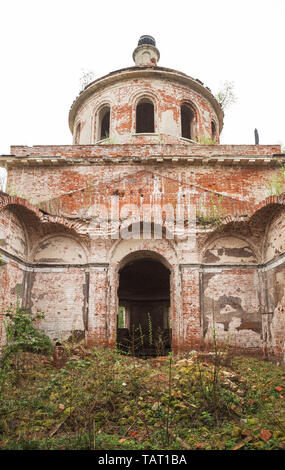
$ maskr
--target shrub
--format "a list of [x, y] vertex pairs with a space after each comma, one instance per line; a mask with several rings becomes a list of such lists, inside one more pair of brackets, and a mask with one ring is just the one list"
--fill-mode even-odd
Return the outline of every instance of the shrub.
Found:
[[37, 321], [44, 318], [44, 313], [38, 313], [33, 315], [28, 312], [17, 304], [17, 307], [10, 306], [5, 312], [5, 327], [7, 343], [5, 347], [2, 362], [9, 356], [20, 351], [50, 354], [53, 350], [53, 344], [47, 335], [38, 330], [34, 324]]

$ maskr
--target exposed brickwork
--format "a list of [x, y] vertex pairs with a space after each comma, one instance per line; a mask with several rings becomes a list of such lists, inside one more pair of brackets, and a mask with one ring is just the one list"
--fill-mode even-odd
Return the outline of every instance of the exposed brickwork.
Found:
[[[285, 292], [285, 194], [269, 195], [270, 182], [276, 177], [285, 158], [278, 145], [219, 145], [219, 136], [223, 123], [223, 113], [210, 91], [199, 82], [179, 72], [155, 66], [135, 67], [115, 72], [90, 84], [73, 103], [69, 118], [71, 130], [81, 145], [59, 146], [12, 146], [10, 156], [0, 156], [0, 162], [8, 171], [8, 194], [0, 193], [0, 220], [1, 256], [4, 262], [0, 267], [0, 306], [2, 311], [16, 301], [18, 292], [23, 305], [32, 312], [41, 311], [47, 315], [40, 325], [52, 338], [65, 339], [75, 330], [81, 331], [89, 345], [99, 342], [111, 346], [115, 346], [117, 335], [117, 317], [119, 304], [137, 311], [136, 321], [149, 304], [153, 316], [155, 302], [160, 302], [155, 294], [161, 293], [159, 313], [153, 322], [155, 329], [160, 325], [172, 331], [172, 347], [175, 352], [207, 347], [213, 340], [213, 327], [221, 345], [229, 343], [234, 349], [263, 354], [267, 357], [284, 360]], [[132, 290], [120, 290], [120, 276], [124, 267], [134, 265], [139, 260], [152, 260], [162, 264], [169, 273], [169, 282], [162, 278], [156, 279], [157, 293], [144, 293], [134, 285]], [[127, 228], [140, 230], [145, 205], [164, 207], [161, 220], [162, 236], [156, 239], [123, 239], [122, 230], [127, 214], [122, 212], [128, 203], [139, 209], [132, 224]], [[185, 226], [191, 222], [187, 206], [194, 206], [196, 229], [189, 245], [167, 223], [166, 205], [172, 205], [175, 217], [182, 205]], [[153, 134], [136, 134], [136, 105], [142, 97], [153, 102], [155, 129]], [[194, 116], [192, 141], [181, 137], [181, 106], [184, 102], [192, 104]], [[110, 106], [110, 139], [98, 142], [101, 106]], [[109, 237], [103, 237], [102, 219], [108, 222], [119, 222]], [[216, 125], [215, 145], [198, 144], [211, 138], [211, 121]], [[0, 316], [0, 338], [5, 339]], [[99, 212], [102, 205], [107, 210], [104, 216]], [[144, 309], [138, 303], [145, 302]]]
[[116, 329], [115, 319], [110, 319], [110, 314], [109, 305], [107, 305], [108, 288], [107, 275], [107, 269], [98, 267], [90, 269], [90, 280], [89, 303], [88, 330], [88, 344], [99, 343], [114, 344], [114, 332], [111, 330]]
[[[241, 162], [243, 156], [256, 157], [262, 156], [269, 157], [275, 155], [282, 156], [280, 146], [281, 145], [199, 145], [191, 144], [187, 141], [177, 144], [164, 142], [157, 144], [153, 142], [148, 144], [148, 136], [139, 136], [143, 141], [137, 144], [125, 144], [124, 146], [117, 144], [108, 144], [108, 141], [100, 145], [62, 145], [46, 146], [42, 145], [38, 146], [11, 146], [11, 156], [6, 156], [7, 162], [14, 162], [13, 157], [35, 157], [41, 159], [44, 157], [53, 157], [56, 164], [58, 158], [62, 157], [65, 159], [86, 159], [90, 158], [95, 160], [110, 157], [114, 159], [120, 158], [167, 156], [171, 157], [176, 156], [182, 157], [201, 156], [208, 158], [215, 156], [234, 156], [239, 157]], [[20, 158], [18, 158], [18, 164], [22, 163]], [[43, 164], [44, 160], [38, 162]], [[25, 163], [29, 162], [28, 158]], [[28, 171], [24, 173], [28, 174]]]
[[185, 350], [200, 349], [203, 339], [201, 324], [200, 299], [199, 286], [199, 273], [197, 269], [192, 269], [185, 266], [181, 271], [181, 279], [182, 287], [181, 291], [182, 303], [182, 317], [181, 328], [179, 331], [179, 336], [177, 339], [179, 345], [179, 349]]
[[48, 272], [37, 272], [31, 289], [32, 293], [31, 298], [31, 307], [32, 311], [45, 312], [45, 318], [40, 325], [52, 338], [65, 339], [71, 335], [72, 331], [79, 330], [84, 330], [83, 318], [84, 310], [84, 302], [83, 298], [84, 294], [83, 287], [85, 279], [84, 272], [78, 269], [70, 269], [57, 272], [52, 271]]
[[203, 274], [203, 325], [206, 343], [213, 340], [213, 327], [217, 328], [217, 336], [219, 341], [239, 349], [245, 345], [250, 350], [257, 350], [262, 348], [262, 319], [260, 314], [259, 297], [259, 282], [258, 275], [255, 269], [239, 269], [224, 269], [220, 272]]

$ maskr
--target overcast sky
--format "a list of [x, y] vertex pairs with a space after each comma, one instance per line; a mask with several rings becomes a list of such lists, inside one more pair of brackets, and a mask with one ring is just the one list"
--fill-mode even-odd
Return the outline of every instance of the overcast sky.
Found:
[[11, 0], [1, 3], [1, 26], [0, 30], [1, 48], [0, 97], [1, 108], [0, 119], [0, 154], [10, 154], [10, 145], [42, 145], [71, 144], [71, 136], [67, 121], [70, 106], [80, 90], [80, 77], [83, 71], [93, 70], [95, 79], [114, 70], [133, 65], [132, 54], [141, 35], [149, 34], [155, 37], [160, 54], [159, 65], [176, 69], [201, 80], [216, 94], [224, 80], [233, 81], [238, 102], [225, 112], [225, 123], [220, 143], [239, 144], [254, 144], [254, 128], [258, 128], [261, 144], [285, 143], [285, 34], [285, 0], [201, 0], [197, 1], [171, 0], [110, 0], [106, 1], [88, 0]]

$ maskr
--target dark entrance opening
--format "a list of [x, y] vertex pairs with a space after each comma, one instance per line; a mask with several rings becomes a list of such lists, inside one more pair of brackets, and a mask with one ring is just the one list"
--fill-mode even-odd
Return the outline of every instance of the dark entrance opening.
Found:
[[170, 304], [170, 271], [161, 262], [148, 258], [131, 261], [120, 270], [119, 275], [119, 287], [118, 292], [119, 302], [119, 306], [117, 330], [117, 343], [119, 348], [135, 356], [143, 356], [141, 357], [166, 355], [171, 349], [171, 331], [169, 318]]

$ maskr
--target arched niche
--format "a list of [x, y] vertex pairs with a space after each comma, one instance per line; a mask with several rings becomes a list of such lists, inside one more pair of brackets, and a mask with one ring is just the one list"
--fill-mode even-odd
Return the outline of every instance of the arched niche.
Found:
[[4, 209], [0, 212], [0, 238], [1, 242], [0, 247], [9, 253], [18, 257], [22, 259], [26, 258], [28, 251], [28, 242], [27, 231], [25, 225], [15, 213], [12, 206]]
[[283, 208], [278, 211], [278, 212], [272, 219], [269, 223], [265, 240], [264, 247], [264, 261], [268, 261], [275, 258], [281, 254], [285, 252], [285, 209]]
[[141, 256], [137, 254], [140, 252], [150, 252], [152, 257], [158, 257], [162, 263], [165, 258], [169, 268], [177, 263], [177, 255], [173, 241], [163, 238], [159, 240], [151, 239], [137, 239], [123, 240], [121, 239], [114, 243], [110, 251], [109, 258], [110, 256], [110, 264], [118, 270], [122, 266], [121, 264], [123, 259], [128, 256]]
[[[159, 240], [151, 239], [145, 240], [141, 239], [121, 240], [115, 242], [109, 253], [109, 278], [108, 282], [111, 289], [108, 292], [108, 312], [110, 312], [110, 321], [111, 341], [114, 343], [120, 341], [118, 337], [118, 315], [122, 306], [126, 309], [131, 308], [131, 306], [122, 304], [123, 298], [122, 290], [120, 292], [120, 278], [124, 268], [128, 266], [126, 273], [125, 287], [128, 279], [132, 283], [131, 267], [131, 263], [137, 267], [138, 275], [140, 270], [146, 275], [147, 266], [149, 271], [156, 278], [156, 282], [159, 284], [160, 274], [165, 273], [169, 280], [168, 286], [164, 298], [161, 297], [161, 302], [157, 299], [149, 299], [152, 306], [149, 310], [150, 316], [155, 314], [150, 311], [155, 308], [155, 301], [158, 308], [156, 311], [160, 311], [159, 316], [161, 321], [160, 326], [166, 334], [167, 324], [171, 330], [171, 337], [177, 344], [178, 328], [178, 323], [174, 321], [179, 310], [180, 306], [178, 298], [179, 275], [179, 271], [176, 252], [172, 240], [163, 239]], [[129, 329], [128, 334], [130, 336], [130, 321], [125, 320], [124, 326]], [[169, 332], [166, 340], [169, 346]], [[147, 308], [146, 304], [142, 309]], [[133, 299], [135, 303], [138, 299]], [[134, 309], [138, 308], [134, 305]]]
[[63, 264], [85, 264], [87, 261], [87, 257], [85, 251], [83, 247], [78, 241], [73, 238], [69, 236], [64, 235], [56, 235], [42, 239], [34, 251], [33, 257], [33, 261], [38, 263]]
[[211, 264], [248, 264], [257, 263], [257, 258], [250, 244], [246, 240], [233, 236], [223, 236], [225, 237], [220, 237], [211, 242], [204, 250], [203, 255], [203, 262]]

